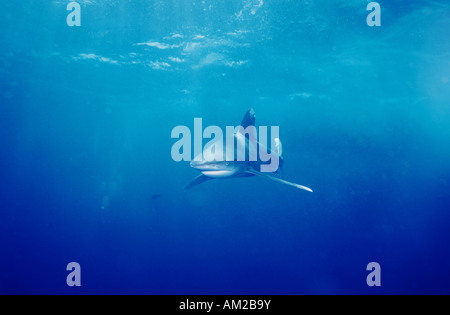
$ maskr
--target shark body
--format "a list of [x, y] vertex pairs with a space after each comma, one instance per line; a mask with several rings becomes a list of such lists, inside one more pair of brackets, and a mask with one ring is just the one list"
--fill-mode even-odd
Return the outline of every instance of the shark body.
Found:
[[[218, 152], [224, 156], [224, 161], [215, 161], [210, 157], [202, 155], [195, 158], [191, 163], [191, 167], [202, 173], [184, 187], [185, 191], [192, 189], [194, 187], [211, 180], [216, 179], [257, 176], [299, 189], [313, 192], [310, 188], [287, 181], [283, 179], [283, 168], [284, 160], [282, 156], [282, 145], [280, 139], [275, 139], [276, 146], [273, 151], [267, 148], [264, 148], [269, 154], [276, 153], [279, 159], [278, 168], [272, 173], [263, 173], [259, 172], [261, 165], [266, 163], [262, 161], [257, 156], [256, 161], [250, 161], [250, 159], [243, 161], [237, 161], [238, 152], [244, 148], [246, 152], [250, 152], [249, 147], [249, 136], [237, 131], [234, 135], [234, 157], [233, 161], [226, 161], [226, 152], [232, 149], [225, 147], [223, 152]], [[255, 126], [256, 117], [254, 109], [250, 109], [245, 115], [241, 125], [244, 129], [250, 126]], [[258, 151], [263, 144], [256, 142]], [[205, 150], [205, 154], [210, 154], [211, 150]], [[280, 177], [276, 177], [268, 174], [274, 174]]]

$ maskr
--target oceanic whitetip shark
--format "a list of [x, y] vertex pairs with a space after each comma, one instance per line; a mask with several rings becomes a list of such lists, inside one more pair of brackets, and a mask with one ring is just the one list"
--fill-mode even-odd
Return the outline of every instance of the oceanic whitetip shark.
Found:
[[[263, 163], [258, 156], [255, 162], [246, 160], [240, 161], [236, 158], [239, 148], [245, 148], [246, 151], [249, 151], [249, 139], [248, 135], [243, 134], [243, 130], [250, 126], [255, 126], [255, 111], [251, 108], [246, 114], [241, 124], [242, 128], [234, 133], [234, 157], [233, 161], [229, 161], [225, 158], [221, 161], [216, 161], [212, 158], [208, 158], [205, 154], [211, 154], [211, 150], [204, 150], [201, 156], [196, 157], [191, 163], [191, 167], [203, 173], [187, 184], [183, 189], [186, 191], [196, 186], [213, 179], [217, 179], [258, 176], [286, 185], [311, 192], [313, 192], [310, 188], [286, 181], [283, 177], [283, 168], [284, 160], [282, 156], [282, 145], [279, 139], [274, 139], [275, 145], [274, 150], [267, 150], [268, 152], [277, 154], [279, 158], [279, 165], [277, 171], [273, 173], [263, 173], [258, 171]], [[219, 154], [226, 156], [227, 147], [225, 146], [225, 152]], [[278, 174], [280, 178], [268, 174]], [[258, 148], [263, 145], [257, 142]]]

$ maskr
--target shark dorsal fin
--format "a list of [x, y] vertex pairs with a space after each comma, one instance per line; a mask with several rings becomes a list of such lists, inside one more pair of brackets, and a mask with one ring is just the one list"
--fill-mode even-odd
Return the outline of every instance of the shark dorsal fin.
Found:
[[250, 108], [246, 113], [242, 121], [241, 125], [244, 129], [250, 126], [255, 126], [255, 122], [256, 118], [255, 112], [253, 108]]

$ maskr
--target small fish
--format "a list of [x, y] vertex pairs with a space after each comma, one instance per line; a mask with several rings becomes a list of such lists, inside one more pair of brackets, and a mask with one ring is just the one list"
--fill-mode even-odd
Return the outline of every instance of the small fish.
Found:
[[160, 198], [162, 196], [160, 194], [156, 194], [152, 196], [152, 200], [156, 200]]

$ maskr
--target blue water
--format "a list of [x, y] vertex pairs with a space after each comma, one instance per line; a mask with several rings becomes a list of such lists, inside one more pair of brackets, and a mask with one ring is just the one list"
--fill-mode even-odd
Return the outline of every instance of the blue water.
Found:
[[[366, 0], [311, 1], [301, 0], [154, 1], [80, 0], [82, 27], [69, 27], [66, 22], [68, 0], [34, 1], [3, 1], [0, 6], [0, 177], [0, 293], [125, 294], [389, 294], [450, 293], [449, 209], [450, 199], [450, 6], [448, 1], [382, 1], [382, 27], [367, 26]], [[187, 162], [175, 163], [171, 157], [171, 130], [180, 124], [193, 128], [194, 117], [202, 117], [205, 125], [238, 125], [247, 109], [254, 107], [259, 125], [279, 126], [284, 150], [286, 179], [313, 188], [314, 194], [282, 186], [262, 178], [215, 180], [184, 194], [181, 188], [198, 174]], [[77, 261], [82, 267], [82, 287], [72, 289], [66, 285], [66, 265]], [[382, 287], [367, 287], [367, 263], [380, 263]]]

